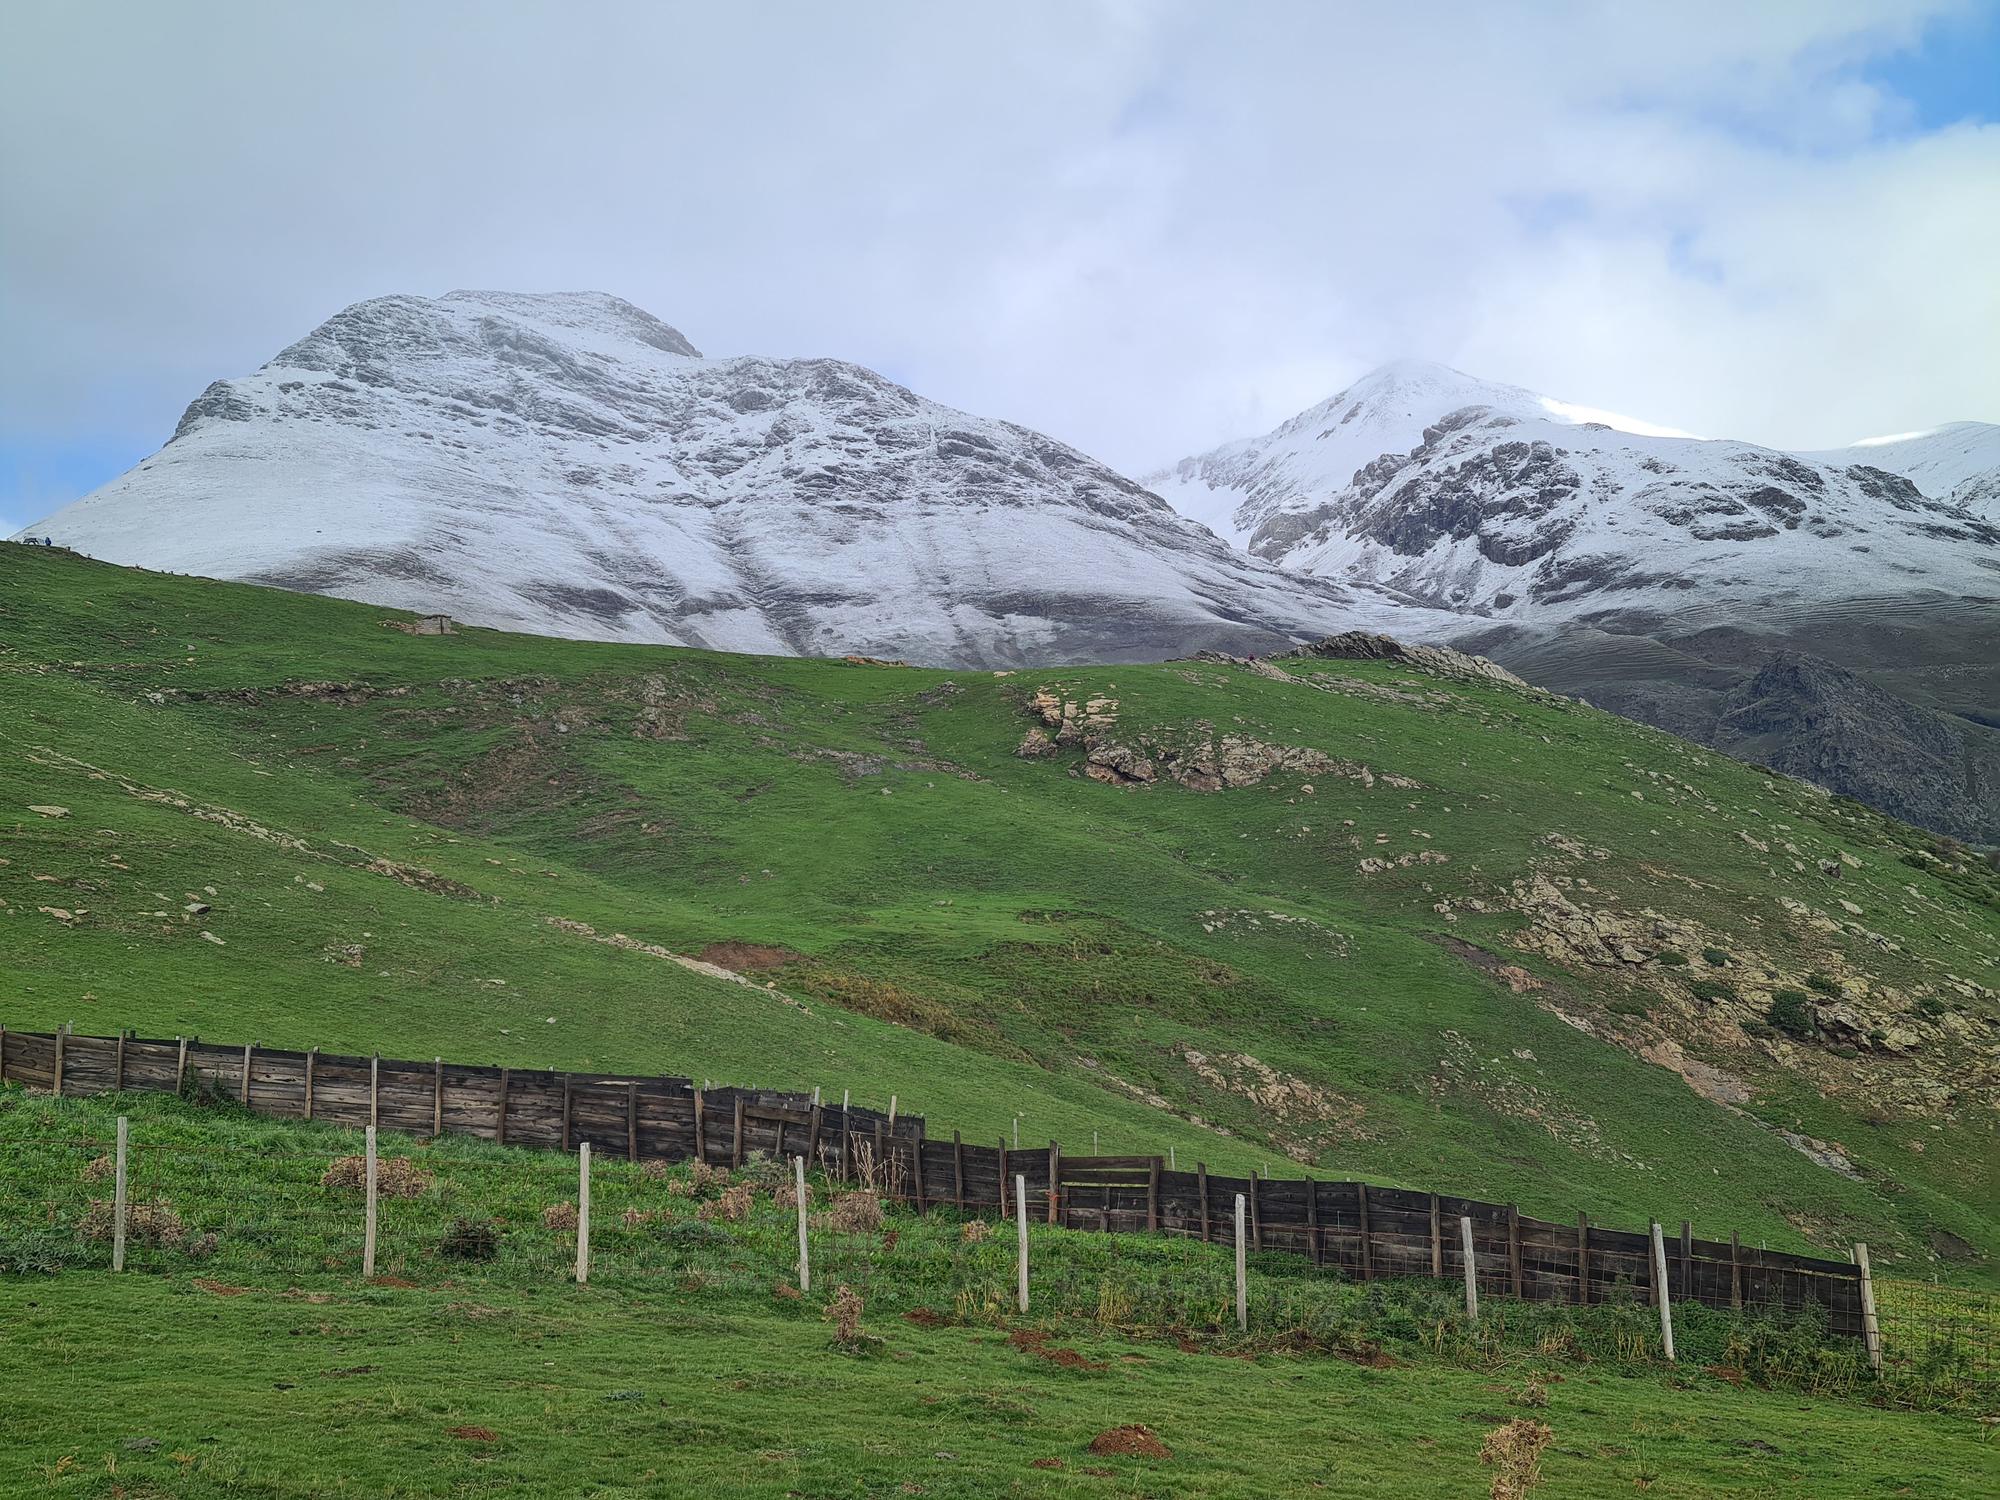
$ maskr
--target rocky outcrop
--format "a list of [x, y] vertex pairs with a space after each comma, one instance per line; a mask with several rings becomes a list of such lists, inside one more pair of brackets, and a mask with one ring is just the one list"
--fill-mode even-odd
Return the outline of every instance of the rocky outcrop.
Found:
[[1472, 655], [1447, 647], [1403, 643], [1385, 634], [1351, 631], [1321, 639], [1279, 656], [1279, 660], [1309, 658], [1388, 661], [1437, 677], [1465, 680], [1486, 680], [1524, 688], [1529, 685], [1516, 675], [1483, 656]]
[[1119, 735], [1117, 699], [1099, 697], [1078, 701], [1042, 687], [1031, 696], [1027, 707], [1041, 722], [1028, 730], [1014, 752], [1021, 758], [1047, 758], [1075, 748], [1085, 752], [1077, 774], [1112, 785], [1148, 787], [1164, 777], [1194, 791], [1211, 792], [1253, 786], [1280, 772], [1354, 780], [1372, 788], [1377, 782], [1400, 789], [1418, 789], [1422, 783], [1309, 747], [1272, 743], [1242, 734], [1216, 735], [1211, 725], [1197, 725], [1181, 743], [1168, 743], [1155, 734]]

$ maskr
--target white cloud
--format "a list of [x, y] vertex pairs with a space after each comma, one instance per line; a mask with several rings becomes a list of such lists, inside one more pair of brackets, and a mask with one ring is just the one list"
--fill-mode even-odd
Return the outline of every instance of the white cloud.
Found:
[[1038, 426], [1133, 469], [1272, 424], [1385, 357], [1414, 354], [1680, 428], [1807, 446], [2000, 411], [2000, 365], [1970, 330], [2000, 326], [1989, 253], [2000, 224], [2000, 129], [1911, 134], [1904, 106], [1858, 78], [1853, 63], [1916, 39], [1932, 6], [1887, 3], [1457, 6], [877, 3], [854, 5], [154, 7], [9, 6], [0, 25], [0, 425], [44, 437], [122, 430], [160, 438], [207, 380], [253, 367], [343, 304], [373, 294], [478, 285], [615, 290], [678, 325], [708, 351], [837, 354], [876, 366], [938, 398]]

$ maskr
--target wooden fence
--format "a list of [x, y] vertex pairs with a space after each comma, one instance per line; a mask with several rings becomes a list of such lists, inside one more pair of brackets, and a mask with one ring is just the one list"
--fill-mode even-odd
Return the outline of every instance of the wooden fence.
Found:
[[[731, 1087], [699, 1088], [683, 1077], [571, 1073], [218, 1045], [194, 1039], [150, 1040], [0, 1029], [0, 1081], [76, 1096], [125, 1090], [210, 1091], [270, 1116], [388, 1129], [421, 1136], [468, 1135], [510, 1145], [569, 1150], [588, 1141], [597, 1156], [739, 1165], [749, 1154], [802, 1155], [833, 1177], [871, 1179], [920, 1211], [945, 1206], [970, 1215], [1010, 1217], [1008, 1184], [1025, 1177], [1033, 1218], [1077, 1229], [1232, 1240], [1235, 1195], [1247, 1198], [1251, 1249], [1291, 1251], [1359, 1280], [1405, 1277], [1463, 1280], [1465, 1265], [1458, 1221], [1471, 1220], [1475, 1278], [1481, 1294], [1584, 1305], [1617, 1300], [1658, 1301], [1649, 1233], [1528, 1218], [1509, 1205], [1346, 1181], [1228, 1176], [1168, 1169], [1159, 1156], [1069, 1156], [1054, 1142], [1030, 1150], [927, 1136], [923, 1117], [827, 1103], [813, 1095]], [[1820, 1309], [1831, 1332], [1858, 1337], [1864, 1333], [1860, 1270], [1855, 1265], [1695, 1237], [1685, 1221], [1667, 1243], [1666, 1272], [1670, 1299], [1721, 1308]]]

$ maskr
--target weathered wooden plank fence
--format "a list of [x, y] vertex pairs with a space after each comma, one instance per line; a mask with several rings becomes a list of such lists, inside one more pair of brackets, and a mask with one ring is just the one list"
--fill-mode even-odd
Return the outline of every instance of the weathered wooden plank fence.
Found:
[[[924, 1211], [939, 1206], [978, 1216], [1009, 1217], [1010, 1181], [1020, 1180], [1031, 1217], [1072, 1228], [1121, 1233], [1167, 1233], [1225, 1244], [1233, 1242], [1237, 1196], [1246, 1201], [1249, 1249], [1292, 1251], [1358, 1280], [1417, 1277], [1458, 1281], [1467, 1275], [1460, 1220], [1471, 1221], [1472, 1279], [1480, 1295], [1582, 1304], [1628, 1299], [1657, 1304], [1660, 1278], [1649, 1233], [1527, 1218], [1511, 1205], [1346, 1181], [1245, 1177], [1172, 1170], [1160, 1156], [1069, 1156], [1054, 1142], [1035, 1148], [928, 1137], [922, 1116], [819, 1102], [818, 1094], [695, 1085], [691, 1079], [656, 1075], [588, 1074], [294, 1051], [184, 1039], [106, 1038], [0, 1029], [0, 1079], [63, 1095], [199, 1089], [237, 1100], [260, 1114], [427, 1135], [466, 1135], [511, 1145], [572, 1151], [587, 1142], [600, 1157], [739, 1165], [751, 1154], [805, 1157], [834, 1177], [862, 1179]], [[1861, 1275], [1856, 1265], [1696, 1237], [1684, 1221], [1661, 1255], [1670, 1300], [1726, 1308], [1820, 1308], [1830, 1331], [1859, 1338], [1865, 1331]]]

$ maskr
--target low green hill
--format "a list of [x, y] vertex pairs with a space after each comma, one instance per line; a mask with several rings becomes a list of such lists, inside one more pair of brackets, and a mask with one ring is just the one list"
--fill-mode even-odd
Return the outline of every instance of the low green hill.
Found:
[[[1551, 695], [1381, 663], [1301, 659], [971, 673], [566, 642], [474, 630], [427, 638], [387, 627], [406, 618], [361, 604], [104, 567], [56, 552], [0, 547], [0, 1021], [538, 1065], [638, 1068], [887, 1098], [973, 1137], [1102, 1146], [1413, 1184], [1631, 1224], [1653, 1216], [1788, 1249], [1866, 1241], [1900, 1271], [1989, 1278], [2000, 1243], [1999, 1071], [2000, 877], [1973, 856], [1850, 804]], [[700, 954], [744, 979], [702, 973], [675, 958]]]

